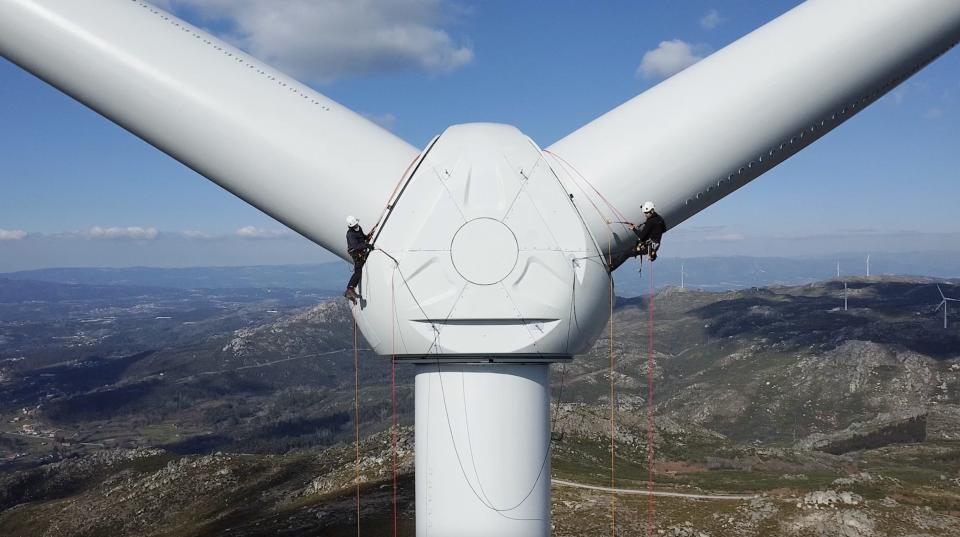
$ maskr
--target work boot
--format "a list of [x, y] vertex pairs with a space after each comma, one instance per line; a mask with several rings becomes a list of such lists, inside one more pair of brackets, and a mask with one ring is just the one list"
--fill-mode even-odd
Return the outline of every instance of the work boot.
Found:
[[353, 288], [349, 288], [344, 292], [343, 296], [354, 304], [356, 304], [361, 297], [357, 294]]

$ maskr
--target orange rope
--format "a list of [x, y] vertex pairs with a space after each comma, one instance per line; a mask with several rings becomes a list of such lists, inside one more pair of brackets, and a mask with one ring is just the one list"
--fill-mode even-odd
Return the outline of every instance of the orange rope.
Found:
[[608, 207], [614, 213], [615, 217], [619, 218], [622, 222], [626, 222], [626, 216], [618, 210], [616, 206], [605, 197], [581, 172], [568, 161], [559, 155], [548, 150], [543, 151], [555, 157], [564, 164], [570, 167], [597, 195]]
[[[611, 492], [610, 496], [611, 502], [611, 535], [615, 537], [616, 533], [616, 496], [614, 490], [616, 486], [615, 475], [615, 439], [616, 417], [615, 371], [614, 342], [614, 320], [613, 316], [615, 295], [614, 294], [614, 282], [612, 272], [609, 276], [609, 331], [608, 341], [609, 345], [610, 371], [610, 446], [611, 468]], [[608, 243], [608, 255], [609, 259], [608, 263], [612, 263], [612, 254], [609, 253], [611, 249]]]
[[397, 442], [398, 433], [397, 422], [396, 370], [396, 355], [395, 342], [396, 320], [396, 305], [394, 293], [394, 282], [395, 270], [391, 278], [391, 302], [392, 306], [391, 349], [391, 389], [392, 411], [392, 445], [393, 499], [393, 536], [397, 537], [398, 533], [398, 498], [397, 491], [398, 487], [397, 478], [397, 461], [398, 457]]
[[359, 422], [360, 418], [359, 409], [359, 355], [357, 343], [358, 339], [356, 334], [358, 333], [356, 320], [354, 317], [353, 334], [354, 354], [355, 376], [355, 448], [356, 452], [355, 465], [356, 506], [357, 524], [357, 533], [358, 537], [361, 535], [360, 515], [361, 511], [360, 502], [360, 429]]
[[420, 157], [422, 153], [418, 153], [410, 163], [401, 176], [390, 195], [384, 208], [378, 218], [376, 223], [369, 233], [372, 237], [377, 230], [377, 228], [382, 222], [384, 217], [391, 208], [391, 204], [395, 202], [394, 198], [407, 178], [407, 175]]
[[653, 390], [654, 361], [653, 354], [654, 332], [654, 282], [653, 263], [650, 263], [649, 274], [650, 287], [649, 291], [648, 316], [648, 334], [649, 338], [648, 347], [648, 410], [647, 414], [648, 452], [648, 498], [647, 521], [647, 537], [653, 537], [655, 505], [653, 492], [654, 486], [654, 451]]

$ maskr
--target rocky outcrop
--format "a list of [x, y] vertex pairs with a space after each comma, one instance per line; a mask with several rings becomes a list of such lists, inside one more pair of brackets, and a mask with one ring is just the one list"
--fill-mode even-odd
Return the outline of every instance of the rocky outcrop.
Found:
[[880, 414], [876, 419], [863, 423], [855, 423], [841, 431], [828, 434], [814, 434], [797, 443], [799, 449], [812, 449], [834, 454], [840, 454], [859, 450], [872, 449], [892, 444], [912, 443], [925, 441], [927, 436], [926, 430], [927, 414], [924, 409], [911, 409], [894, 414], [890, 413]]

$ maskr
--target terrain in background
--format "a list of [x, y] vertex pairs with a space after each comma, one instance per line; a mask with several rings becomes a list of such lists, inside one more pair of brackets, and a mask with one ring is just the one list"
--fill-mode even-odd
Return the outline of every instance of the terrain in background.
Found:
[[[924, 275], [940, 278], [960, 277], [960, 252], [899, 252], [895, 254], [875, 253], [849, 253], [817, 257], [752, 257], [744, 256], [676, 258], [670, 255], [670, 244], [666, 243], [661, 257], [652, 268], [648, 262], [646, 273], [638, 274], [639, 262], [632, 260], [616, 272], [617, 295], [630, 297], [646, 294], [649, 288], [647, 275], [655, 269], [657, 286], [681, 286], [681, 267], [686, 287], [717, 291], [778, 285], [796, 285], [816, 282], [835, 277], [838, 263], [843, 277], [866, 275], [866, 257], [870, 255], [871, 275]], [[75, 284], [145, 286], [187, 289], [264, 288], [308, 289], [340, 293], [353, 268], [345, 262], [337, 261], [323, 264], [222, 267], [161, 268], [132, 267], [128, 268], [55, 268], [6, 273], [0, 273], [0, 278]]]
[[[0, 279], [0, 535], [221, 535], [344, 535], [355, 533], [353, 325], [345, 304], [320, 287], [144, 286], [124, 275], [127, 286], [104, 281], [95, 285]], [[844, 309], [842, 281], [832, 280], [798, 286], [713, 292], [667, 287], [654, 295], [654, 476], [657, 490], [699, 494], [748, 494], [747, 500], [700, 500], [658, 496], [654, 521], [659, 536], [960, 535], [960, 316], [945, 330], [936, 287], [930, 278], [848, 278], [848, 308]], [[553, 477], [588, 485], [610, 485], [610, 351], [615, 358], [617, 487], [647, 489], [648, 296], [617, 300], [612, 343], [605, 335], [590, 352], [552, 370], [554, 408]], [[392, 451], [389, 361], [360, 349], [363, 534], [391, 535]], [[612, 498], [608, 493], [556, 484], [553, 493], [554, 535], [609, 534]], [[398, 370], [398, 486], [402, 535], [413, 532], [412, 370], [401, 365]], [[643, 535], [648, 505], [645, 495], [618, 495], [615, 506], [621, 535]], [[947, 295], [960, 297], [960, 286], [941, 283]]]

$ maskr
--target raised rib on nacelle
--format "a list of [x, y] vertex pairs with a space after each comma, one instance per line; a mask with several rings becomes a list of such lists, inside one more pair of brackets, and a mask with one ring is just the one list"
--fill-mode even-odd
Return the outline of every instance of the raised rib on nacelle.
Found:
[[[583, 183], [589, 180], [605, 200], [612, 200], [623, 217], [642, 222], [641, 203], [651, 199], [672, 228], [785, 160], [864, 108], [960, 41], [960, 0], [810, 0], [583, 127], [547, 149], [558, 156], [555, 167], [565, 171], [580, 199], [589, 196], [600, 211], [592, 210], [585, 200], [583, 211], [598, 242], [605, 247], [611, 230], [632, 241], [632, 234], [603, 220], [620, 220], [620, 215], [598, 216], [609, 207]], [[611, 243], [614, 250], [624, 246], [614, 234]]]
[[229, 45], [142, 0], [0, 0], [0, 54], [40, 77], [328, 250], [345, 258], [344, 218], [349, 212], [369, 224], [375, 222], [407, 165], [419, 151], [373, 123]]

